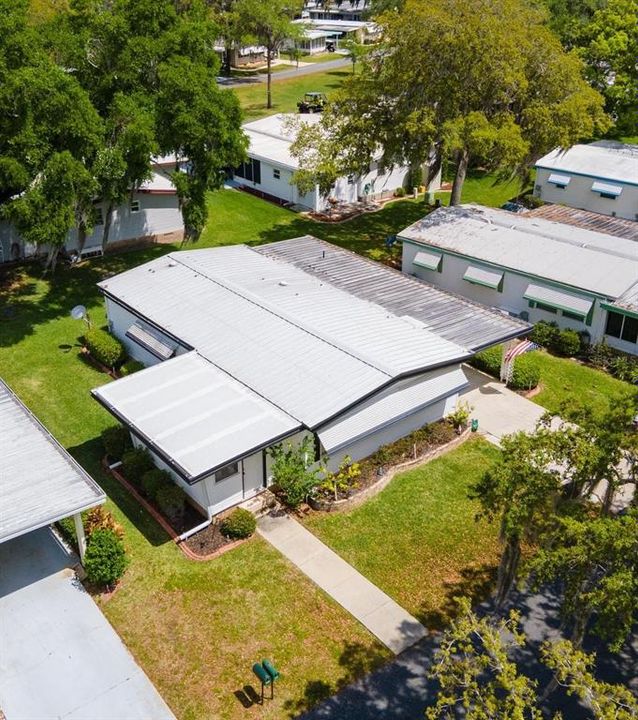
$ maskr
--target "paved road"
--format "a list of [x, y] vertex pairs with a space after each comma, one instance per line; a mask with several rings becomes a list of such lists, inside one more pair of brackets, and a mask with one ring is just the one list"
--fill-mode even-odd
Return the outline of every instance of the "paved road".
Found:
[[[435, 697], [436, 685], [428, 676], [438, 641], [437, 636], [429, 636], [374, 673], [347, 687], [329, 700], [300, 716], [298, 720], [422, 720], [425, 708]], [[522, 613], [523, 628], [528, 638], [528, 646], [518, 657], [519, 668], [539, 681], [539, 687], [543, 687], [550, 679], [548, 671], [536, 662], [536, 649], [545, 638], [557, 637], [559, 624], [556, 596], [549, 591], [542, 595], [517, 594], [513, 603]], [[595, 643], [585, 647], [587, 651], [596, 650], [598, 655], [597, 675], [601, 680], [626, 683], [634, 693], [638, 694], [638, 627], [620, 655], [612, 656]], [[550, 699], [548, 710], [561, 710], [565, 720], [588, 720], [592, 714], [574, 698], [570, 698], [559, 689]], [[480, 609], [488, 612], [491, 608], [487, 604]]]
[[422, 624], [293, 518], [284, 513], [264, 515], [258, 522], [258, 532], [314, 582], [349, 612], [396, 655], [427, 635]]
[[48, 528], [43, 528], [0, 545], [0, 708], [9, 720], [173, 720], [174, 716], [92, 599], [77, 580], [71, 568], [77, 561], [77, 557], [68, 554]]
[[[338, 57], [338, 59], [324, 62], [311, 63], [289, 70], [285, 70], [274, 72], [272, 76], [273, 82], [293, 78], [324, 72], [341, 69], [347, 67], [351, 67], [351, 61], [346, 57]], [[236, 77], [228, 78], [220, 76], [217, 80], [219, 84], [225, 87], [237, 87], [249, 84], [265, 83], [268, 75], [264, 74], [251, 75], [244, 78], [240, 78]]]

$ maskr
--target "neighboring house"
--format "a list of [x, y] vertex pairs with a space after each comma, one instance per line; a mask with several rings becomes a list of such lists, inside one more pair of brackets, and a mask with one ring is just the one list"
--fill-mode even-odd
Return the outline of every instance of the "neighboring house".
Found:
[[[285, 204], [295, 205], [318, 212], [323, 211], [330, 206], [328, 197], [347, 203], [368, 199], [372, 200], [391, 196], [397, 188], [405, 187], [409, 173], [407, 165], [382, 170], [375, 161], [368, 173], [362, 176], [346, 176], [339, 178], [329, 196], [322, 196], [318, 187], [303, 196], [292, 182], [293, 175], [299, 167], [298, 160], [290, 155], [290, 147], [296, 135], [295, 122], [310, 124], [320, 122], [320, 114], [297, 115], [293, 114], [279, 114], [244, 124], [243, 128], [249, 140], [248, 161], [234, 171], [234, 179], [237, 184], [263, 195], [280, 201]], [[429, 187], [433, 190], [440, 188], [440, 172]]]
[[368, 0], [340, 0], [337, 2], [330, 3], [314, 0], [307, 0], [304, 4], [303, 15], [315, 20], [333, 20], [362, 21], [368, 13], [370, 4]]
[[534, 194], [546, 202], [559, 204], [634, 221], [638, 220], [638, 146], [609, 141], [601, 141], [585, 145], [576, 145], [565, 151], [558, 148], [536, 162], [536, 178]]
[[[230, 66], [240, 68], [244, 66], [261, 65], [266, 63], [267, 59], [267, 49], [263, 46], [249, 45], [251, 46], [243, 46], [235, 43], [230, 50]], [[221, 39], [215, 42], [215, 50], [222, 62], [227, 51], [226, 46]]]
[[356, 460], [453, 410], [467, 381], [460, 365], [477, 350], [528, 333], [528, 324], [450, 294], [309, 236], [258, 247], [232, 246], [203, 250], [175, 252], [99, 283], [105, 298], [110, 329], [147, 368], [94, 390], [93, 396], [130, 430], [135, 444], [149, 449], [157, 465], [168, 470], [198, 508], [209, 517], [262, 491], [271, 481], [269, 448], [285, 439], [295, 442], [310, 434], [314, 441], [317, 460], [326, 453], [332, 469], [347, 455]]
[[[115, 209], [109, 234], [108, 247], [121, 247], [142, 241], [163, 242], [175, 242], [183, 239], [183, 222], [175, 189], [168, 174], [176, 169], [177, 164], [174, 156], [154, 158], [151, 178], [131, 193], [130, 197]], [[0, 263], [28, 258], [43, 250], [24, 242], [10, 223], [0, 222]], [[107, 205], [104, 201], [96, 201], [93, 231], [86, 239], [83, 251], [85, 255], [101, 250], [104, 223]], [[78, 250], [77, 230], [71, 230], [65, 248], [69, 253]]]
[[609, 345], [628, 353], [638, 354], [638, 243], [633, 240], [537, 218], [479, 206], [459, 206], [439, 209], [402, 231], [398, 236], [403, 242], [403, 271], [449, 290], [533, 322], [541, 320], [554, 321], [561, 327], [588, 332], [593, 342], [606, 341]]
[[284, 44], [284, 50], [296, 45], [303, 53], [310, 54], [322, 53], [327, 51], [327, 43], [331, 43], [334, 49], [338, 50], [347, 39], [362, 44], [370, 43], [378, 40], [380, 31], [379, 26], [372, 22], [337, 19], [314, 19], [305, 17], [294, 21], [294, 22], [303, 26], [303, 37], [299, 40], [289, 41]]
[[0, 456], [0, 544], [70, 516], [74, 518], [81, 560], [84, 556], [85, 544], [81, 512], [105, 502], [105, 494], [95, 482], [75, 461], [23, 404], [4, 382], [0, 379], [0, 426], [2, 430], [2, 452]]

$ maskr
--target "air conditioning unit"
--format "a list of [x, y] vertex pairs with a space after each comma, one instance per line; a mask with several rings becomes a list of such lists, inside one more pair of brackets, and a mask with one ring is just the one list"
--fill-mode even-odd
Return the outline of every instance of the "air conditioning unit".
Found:
[[529, 321], [529, 312], [525, 310], [519, 313], [519, 318], [524, 321], [527, 322]]

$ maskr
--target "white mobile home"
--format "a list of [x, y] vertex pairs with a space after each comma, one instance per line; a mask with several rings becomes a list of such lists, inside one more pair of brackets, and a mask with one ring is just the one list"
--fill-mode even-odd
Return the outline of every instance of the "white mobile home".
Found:
[[[183, 238], [183, 222], [175, 189], [168, 175], [178, 167], [174, 156], [155, 158], [152, 167], [152, 176], [132, 192], [125, 202], [116, 207], [113, 214], [108, 243], [109, 248], [121, 247], [144, 240], [155, 242], [176, 242]], [[0, 221], [0, 263], [19, 260], [33, 256], [38, 252], [37, 248], [24, 242], [10, 223]], [[88, 255], [101, 249], [105, 217], [107, 210], [107, 203], [96, 199], [93, 231], [85, 240], [83, 252]], [[69, 252], [78, 251], [78, 238], [76, 229], [69, 232], [65, 248]]]
[[567, 150], [556, 149], [538, 161], [536, 167], [535, 195], [546, 202], [559, 204], [634, 221], [638, 220], [638, 146], [608, 141], [600, 141], [586, 145], [576, 145]]
[[466, 380], [460, 365], [478, 349], [527, 333], [529, 325], [447, 293], [310, 237], [258, 247], [232, 246], [206, 250], [175, 252], [100, 283], [112, 332], [125, 343], [130, 354], [147, 365], [147, 369], [94, 390], [94, 397], [130, 430], [135, 443], [147, 447], [160, 467], [166, 468], [204, 514], [209, 517], [258, 493], [271, 482], [268, 448], [287, 438], [294, 442], [307, 435], [313, 437], [318, 457], [327, 454], [333, 468], [348, 454], [355, 460], [427, 423], [441, 418], [453, 409]]
[[[313, 124], [321, 121], [320, 114], [297, 115], [293, 114], [279, 114], [245, 124], [243, 128], [249, 139], [248, 161], [234, 171], [234, 179], [237, 184], [261, 195], [317, 212], [325, 211], [330, 205], [329, 198], [340, 202], [351, 203], [366, 199], [372, 200], [391, 196], [397, 188], [404, 188], [409, 175], [409, 167], [403, 166], [383, 169], [374, 161], [367, 174], [359, 176], [345, 176], [338, 179], [328, 197], [321, 195], [318, 187], [305, 195], [301, 195], [291, 180], [300, 163], [289, 152], [298, 131], [298, 123]], [[434, 191], [440, 187], [440, 173], [429, 186]]]
[[454, 292], [533, 322], [544, 320], [557, 322], [559, 326], [588, 332], [594, 343], [605, 339], [609, 345], [629, 353], [638, 354], [638, 242], [547, 220], [478, 206], [458, 206], [439, 209], [402, 231], [398, 236], [403, 242], [403, 271]]

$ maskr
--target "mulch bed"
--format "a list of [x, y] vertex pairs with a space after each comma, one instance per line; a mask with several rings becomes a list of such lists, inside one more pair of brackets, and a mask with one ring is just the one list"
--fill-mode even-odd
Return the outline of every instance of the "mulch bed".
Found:
[[202, 556], [210, 555], [230, 545], [236, 545], [235, 541], [224, 536], [221, 532], [221, 522], [216, 518], [209, 526], [182, 542], [182, 544], [186, 546], [196, 554]]

